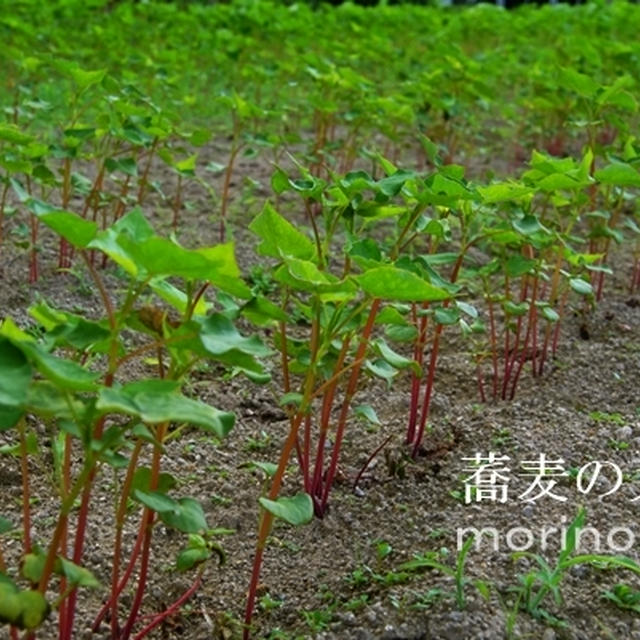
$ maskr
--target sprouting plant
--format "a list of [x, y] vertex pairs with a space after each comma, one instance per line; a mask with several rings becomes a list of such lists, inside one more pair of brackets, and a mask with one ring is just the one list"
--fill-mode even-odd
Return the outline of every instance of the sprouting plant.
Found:
[[479, 580], [472, 581], [465, 576], [465, 565], [469, 551], [475, 542], [475, 537], [469, 537], [462, 546], [455, 557], [455, 566], [451, 567], [443, 562], [440, 558], [448, 553], [445, 549], [438, 552], [429, 551], [423, 554], [417, 555], [409, 562], [400, 565], [399, 570], [407, 572], [421, 571], [425, 569], [434, 569], [454, 579], [455, 589], [453, 596], [459, 610], [463, 610], [466, 606], [465, 588], [467, 584], [473, 584], [480, 594], [488, 600], [489, 594], [489, 587], [486, 582]]
[[411, 606], [412, 608], [419, 609], [429, 609], [433, 607], [433, 605], [443, 598], [447, 597], [446, 591], [440, 588], [432, 588], [423, 593], [419, 592], [414, 592], [413, 594], [417, 600]]
[[302, 611], [301, 614], [306, 624], [313, 633], [318, 633], [327, 629], [333, 618], [333, 612], [330, 607], [327, 609], [317, 609], [309, 611]]
[[584, 507], [580, 507], [576, 516], [567, 529], [563, 539], [562, 547], [554, 565], [549, 563], [542, 555], [524, 551], [513, 554], [513, 559], [528, 558], [537, 564], [538, 568], [518, 576], [519, 585], [511, 590], [515, 598], [513, 611], [524, 610], [534, 617], [557, 623], [562, 623], [544, 607], [550, 596], [556, 606], [562, 605], [562, 583], [567, 573], [572, 566], [584, 564], [600, 569], [627, 569], [637, 574], [640, 573], [640, 566], [630, 558], [623, 556], [579, 553], [580, 531], [584, 528], [586, 513]]
[[589, 413], [589, 417], [593, 420], [597, 422], [604, 422], [619, 425], [623, 425], [627, 422], [622, 414], [618, 412], [611, 413], [599, 411], [593, 411]]
[[624, 583], [619, 583], [609, 590], [607, 590], [602, 593], [602, 597], [614, 603], [617, 607], [635, 612], [636, 613], [640, 613], [640, 591]]
[[249, 452], [253, 452], [260, 451], [268, 447], [271, 441], [271, 438], [269, 434], [262, 429], [258, 435], [248, 437], [245, 446], [245, 450]]
[[[31, 306], [30, 314], [42, 328], [38, 339], [16, 326], [9, 317], [0, 324], [0, 427], [17, 441], [22, 477], [22, 526], [23, 548], [19, 580], [29, 584], [26, 590], [13, 578], [2, 579], [19, 606], [3, 618], [15, 628], [37, 629], [51, 609], [57, 611], [60, 638], [69, 640], [74, 633], [78, 588], [98, 588], [98, 582], [83, 562], [89, 519], [97, 515], [93, 498], [98, 475], [111, 468], [115, 478], [113, 561], [110, 588], [106, 603], [95, 617], [91, 626], [97, 630], [108, 613], [113, 638], [143, 637], [182, 606], [200, 585], [205, 561], [214, 556], [224, 561], [224, 554], [215, 538], [223, 531], [209, 528], [201, 504], [191, 497], [171, 495], [177, 486], [176, 478], [161, 471], [165, 445], [189, 428], [199, 428], [222, 439], [233, 427], [234, 415], [182, 394], [183, 379], [200, 359], [211, 359], [239, 369], [257, 379], [268, 379], [256, 357], [269, 353], [257, 338], [244, 338], [229, 319], [218, 313], [205, 314], [210, 305], [197, 295], [203, 284], [223, 280], [222, 287], [241, 295], [251, 296], [238, 274], [230, 244], [190, 251], [156, 234], [138, 209], [131, 212], [103, 231], [94, 223], [69, 212], [46, 210], [40, 213], [41, 221], [62, 236], [81, 256], [103, 303], [104, 316], [96, 320], [55, 309], [43, 302]], [[195, 571], [195, 580], [175, 602], [140, 627], [139, 617], [151, 566], [152, 538], [156, 521], [185, 534], [189, 539], [175, 561], [178, 571]], [[28, 461], [36, 434], [27, 414], [47, 425], [48, 436], [54, 443], [53, 474], [59, 498], [58, 511], [49, 541], [37, 541], [31, 525], [34, 502]], [[127, 288], [121, 300], [115, 297], [90, 259], [89, 251], [98, 249], [122, 266], [128, 277]], [[121, 374], [128, 364], [153, 354], [156, 376], [124, 381]], [[123, 553], [123, 536], [126, 520], [138, 517], [138, 535], [130, 553]], [[123, 620], [121, 595], [126, 586], [133, 589], [133, 600]], [[140, 305], [141, 297], [156, 294], [158, 306]], [[54, 584], [60, 595], [53, 601], [45, 600]], [[178, 289], [176, 278], [183, 280], [184, 290]], [[142, 463], [147, 449], [149, 462]], [[134, 331], [138, 340], [129, 340]]]
[[[361, 377], [367, 372], [390, 381], [400, 369], [414, 366], [412, 361], [393, 351], [384, 339], [373, 336], [384, 300], [445, 300], [449, 293], [406, 268], [395, 266], [388, 261], [397, 257], [401, 244], [424, 208], [419, 202], [401, 208], [405, 213], [398, 236], [389, 246], [378, 247], [374, 240], [363, 237], [371, 214], [382, 206], [381, 220], [397, 214], [395, 206], [389, 204], [405, 185], [414, 180], [413, 174], [398, 171], [376, 182], [364, 172], [351, 172], [330, 186], [302, 169], [303, 179], [291, 180], [281, 169], [271, 179], [277, 193], [293, 190], [302, 196], [310, 229], [309, 234], [293, 226], [268, 203], [249, 228], [260, 237], [258, 252], [277, 261], [272, 276], [282, 287], [280, 307], [265, 301], [251, 312], [253, 317], [274, 326], [274, 346], [280, 353], [283, 387], [280, 402], [288, 411], [290, 427], [268, 495], [270, 501], [277, 502], [286, 466], [294, 451], [303, 477], [304, 497], [310, 500], [316, 515], [322, 517], [327, 510], [329, 497], [338, 469], [339, 456]], [[264, 547], [275, 515], [267, 510], [262, 513], [245, 621], [250, 624]], [[299, 328], [291, 323], [291, 308], [301, 312], [308, 328], [304, 337], [299, 337]], [[337, 251], [338, 230], [347, 234], [348, 242]], [[377, 194], [375, 201], [364, 198], [371, 190]], [[334, 199], [327, 202], [325, 191]], [[354, 211], [354, 202], [359, 202], [358, 211]]]
[[263, 611], [268, 612], [278, 608], [282, 606], [283, 602], [282, 600], [273, 597], [268, 593], [260, 597], [259, 602], [259, 606]]

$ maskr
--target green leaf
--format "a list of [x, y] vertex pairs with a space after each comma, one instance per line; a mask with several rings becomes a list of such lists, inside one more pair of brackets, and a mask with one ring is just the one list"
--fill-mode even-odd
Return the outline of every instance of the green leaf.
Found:
[[593, 295], [593, 289], [590, 283], [580, 278], [571, 278], [569, 281], [570, 288], [581, 295], [589, 296]]
[[195, 567], [209, 559], [211, 556], [211, 552], [206, 548], [189, 548], [180, 551], [176, 561], [176, 568], [180, 571], [187, 571]]
[[426, 264], [432, 266], [437, 266], [441, 265], [452, 264], [456, 262], [459, 258], [459, 254], [455, 252], [444, 252], [440, 253], [432, 254], [427, 254], [420, 256], [421, 260]]
[[558, 562], [561, 563], [572, 555], [576, 548], [578, 532], [584, 527], [586, 512], [585, 508], [582, 506], [578, 509], [578, 513], [568, 528], [565, 535], [563, 547], [558, 556]]
[[173, 498], [159, 491], [143, 491], [136, 489], [131, 492], [133, 497], [147, 507], [158, 514], [162, 514], [166, 512], [171, 512], [177, 509], [177, 501]]
[[556, 322], [560, 319], [560, 315], [551, 307], [546, 305], [541, 308], [541, 313], [544, 318], [548, 321], [552, 323]]
[[202, 402], [185, 397], [160, 380], [147, 380], [122, 386], [100, 389], [96, 403], [96, 409], [102, 413], [122, 413], [134, 416], [147, 423], [182, 422], [197, 425], [222, 437], [226, 436], [232, 428], [235, 420], [233, 413], [221, 411]]
[[626, 163], [616, 161], [595, 172], [594, 176], [600, 183], [623, 187], [636, 187], [640, 186], [640, 172], [631, 165]]
[[457, 308], [445, 307], [438, 307], [434, 312], [434, 317], [437, 323], [443, 325], [452, 325], [458, 322], [460, 318], [460, 314]]
[[241, 313], [252, 322], [260, 326], [265, 326], [277, 322], [288, 322], [288, 315], [279, 306], [262, 296], [256, 296], [242, 307]]
[[513, 227], [520, 233], [524, 235], [531, 235], [541, 231], [546, 231], [546, 229], [541, 225], [536, 217], [531, 215], [525, 215], [524, 217], [513, 221]]
[[496, 203], [508, 201], [517, 201], [529, 198], [534, 190], [518, 182], [494, 183], [486, 187], [478, 187], [478, 191], [483, 199], [487, 203]]
[[143, 242], [125, 237], [118, 238], [118, 242], [135, 261], [138, 267], [151, 276], [164, 275], [178, 276], [187, 279], [209, 280], [213, 275], [214, 268], [209, 260], [200, 252], [183, 248], [171, 240], [158, 236], [152, 236]]
[[293, 258], [289, 258], [285, 260], [290, 275], [295, 279], [313, 286], [327, 285], [336, 281], [325, 272], [321, 271], [314, 262]]
[[32, 553], [26, 554], [23, 559], [21, 568], [21, 572], [24, 578], [33, 584], [37, 584], [42, 576], [46, 560], [46, 556], [40, 549], [35, 549]]
[[103, 69], [94, 71], [90, 70], [84, 70], [76, 67], [68, 69], [72, 78], [80, 90], [83, 91], [87, 89], [94, 84], [98, 84], [102, 81], [106, 74], [106, 70]]
[[14, 428], [25, 412], [23, 410], [16, 407], [9, 407], [0, 403], [0, 432]]
[[274, 192], [279, 195], [291, 188], [290, 185], [288, 176], [283, 170], [278, 168], [271, 176], [271, 185]]
[[10, 316], [6, 316], [0, 323], [0, 337], [5, 337], [14, 342], [35, 342], [34, 338], [29, 334], [24, 331], [17, 326]]
[[24, 344], [23, 349], [33, 362], [37, 369], [49, 380], [56, 385], [64, 389], [83, 391], [94, 391], [97, 387], [97, 382], [100, 377], [99, 373], [88, 371], [76, 362], [54, 356], [30, 344]]
[[[182, 314], [186, 312], [188, 301], [187, 295], [182, 291], [164, 279], [159, 277], [153, 279], [149, 284], [152, 290], [161, 298], [171, 305]], [[198, 301], [193, 311], [194, 315], [205, 315], [211, 307], [211, 303], [207, 302], [203, 295]]]
[[218, 288], [234, 296], [245, 299], [251, 298], [252, 294], [250, 289], [241, 279], [241, 273], [235, 257], [235, 246], [233, 242], [227, 242], [204, 248], [197, 249], [196, 253], [203, 255], [210, 263], [210, 270], [207, 276], [209, 281]]
[[392, 197], [396, 195], [400, 192], [406, 181], [416, 176], [415, 171], [399, 170], [394, 173], [378, 181], [377, 186], [384, 195], [388, 197]]
[[66, 342], [73, 347], [80, 350], [84, 350], [107, 340], [110, 335], [110, 331], [103, 326], [97, 323], [88, 321], [80, 317], [75, 323], [72, 323], [69, 327], [60, 331], [59, 334], [55, 331], [51, 333], [62, 336]]
[[28, 589], [20, 592], [18, 595], [21, 611], [21, 615], [17, 622], [17, 626], [29, 630], [34, 629], [41, 625], [48, 615], [50, 611], [50, 606], [44, 597], [39, 591]]
[[382, 338], [378, 338], [372, 341], [372, 345], [375, 351], [387, 362], [396, 369], [403, 369], [409, 367], [419, 376], [421, 371], [419, 364], [412, 359], [402, 356], [389, 347]]
[[74, 213], [63, 211], [50, 211], [38, 214], [36, 214], [41, 221], [48, 226], [74, 246], [80, 248], [86, 248], [96, 236], [98, 230], [98, 226], [95, 222], [85, 219]]
[[287, 392], [280, 397], [278, 404], [281, 406], [285, 406], [291, 404], [296, 406], [300, 406], [302, 402], [303, 398], [303, 394], [296, 392]]
[[15, 528], [11, 521], [6, 518], [2, 516], [0, 516], [0, 535], [1, 535], [10, 531], [11, 531]]
[[246, 337], [241, 335], [231, 321], [221, 313], [213, 313], [200, 322], [200, 330], [199, 337], [200, 341], [207, 352], [215, 356], [235, 351], [257, 357], [263, 357], [270, 354], [270, 350], [265, 346], [257, 335]]
[[339, 280], [336, 276], [319, 270], [313, 262], [301, 260], [294, 258], [285, 258], [285, 263], [275, 270], [274, 276], [275, 280], [293, 289], [301, 291], [313, 291], [321, 295], [321, 299], [326, 302], [333, 300], [351, 300], [357, 292], [357, 287], [351, 279]]
[[32, 136], [21, 131], [14, 125], [5, 123], [1, 123], [0, 126], [0, 141], [5, 141], [17, 145], [24, 145], [28, 144], [33, 140]]
[[65, 418], [73, 420], [74, 417], [81, 416], [85, 410], [85, 406], [79, 399], [75, 398], [69, 401], [68, 393], [65, 389], [46, 381], [36, 381], [30, 386], [26, 403], [26, 407], [31, 411], [44, 416], [56, 417], [56, 419], [61, 419]]
[[509, 257], [505, 266], [505, 272], [509, 277], [516, 278], [531, 272], [534, 268], [536, 264], [536, 260], [527, 258], [517, 254]]
[[58, 559], [61, 566], [61, 571], [68, 580], [70, 584], [90, 588], [96, 588], [101, 586], [99, 582], [93, 574], [89, 570], [74, 563], [60, 556]]
[[523, 316], [528, 312], [529, 308], [529, 302], [525, 301], [519, 303], [515, 303], [511, 301], [506, 301], [503, 305], [505, 311], [508, 315], [515, 316]]
[[176, 529], [185, 533], [198, 533], [206, 531], [208, 527], [203, 509], [200, 503], [196, 499], [185, 497], [177, 500], [175, 510], [162, 512], [160, 515], [161, 520], [166, 524]]
[[198, 154], [194, 154], [183, 160], [176, 162], [174, 166], [177, 171], [183, 175], [192, 176], [195, 174], [195, 170], [198, 156]]
[[239, 465], [242, 467], [250, 469], [250, 470], [257, 469], [261, 470], [267, 478], [272, 478], [275, 474], [279, 465], [273, 463], [260, 461], [250, 461]]
[[110, 228], [118, 234], [123, 234], [139, 241], [144, 241], [152, 237], [154, 234], [153, 228], [148, 221], [140, 207], [136, 207], [116, 221]]
[[588, 176], [577, 177], [567, 174], [554, 173], [543, 178], [537, 182], [536, 186], [541, 190], [547, 192], [580, 189], [587, 185], [591, 182]]
[[164, 523], [185, 533], [198, 533], [208, 530], [206, 519], [202, 507], [196, 499], [188, 498], [174, 499], [158, 491], [142, 491], [135, 489], [133, 493], [134, 498], [153, 511], [157, 512]]
[[17, 623], [22, 613], [22, 607], [19, 595], [19, 591], [16, 586], [0, 573], [0, 624], [8, 623], [13, 624]]
[[263, 255], [279, 258], [287, 256], [303, 259], [311, 259], [315, 253], [315, 249], [311, 240], [284, 218], [267, 202], [262, 211], [251, 223], [248, 228], [262, 239], [258, 247], [258, 252]]
[[274, 515], [275, 517], [295, 526], [305, 524], [311, 521], [313, 517], [313, 503], [310, 496], [306, 493], [302, 492], [293, 497], [281, 497], [276, 500], [271, 500], [262, 496], [259, 501], [263, 508]]
[[418, 331], [415, 326], [409, 325], [402, 326], [398, 325], [390, 325], [385, 328], [385, 335], [391, 340], [397, 342], [414, 342], [418, 335]]
[[471, 304], [460, 301], [456, 301], [455, 304], [458, 309], [473, 319], [477, 319], [478, 315], [477, 309]]
[[[132, 482], [132, 490], [138, 489], [144, 492], [150, 491], [151, 479], [152, 473], [150, 467], [139, 467], [134, 474]], [[177, 482], [175, 478], [170, 473], [159, 473], [156, 486], [154, 491], [164, 494], [176, 486]]]
[[122, 158], [118, 159], [114, 158], [107, 158], [105, 161], [105, 166], [108, 171], [112, 172], [119, 171], [130, 177], [137, 177], [138, 173], [138, 167], [135, 158], [130, 157], [128, 158]]
[[381, 424], [376, 412], [372, 406], [367, 404], [357, 406], [353, 410], [355, 415], [360, 417], [373, 424], [380, 426]]
[[577, 93], [581, 96], [587, 98], [593, 98], [601, 86], [589, 76], [585, 74], [580, 73], [570, 66], [564, 66], [559, 69], [559, 82], [568, 89]]
[[377, 314], [375, 322], [377, 324], [383, 324], [407, 326], [408, 324], [407, 320], [401, 312], [393, 306], [387, 305]]
[[365, 369], [375, 376], [385, 380], [390, 387], [394, 377], [398, 374], [398, 370], [394, 368], [382, 358], [378, 358], [372, 361], [370, 360], [365, 360]]
[[0, 337], [0, 404], [6, 407], [17, 407], [23, 404], [27, 397], [28, 388], [32, 377], [32, 369], [24, 353], [4, 337]]
[[363, 274], [355, 278], [365, 292], [373, 297], [391, 300], [408, 301], [429, 301], [444, 300], [450, 297], [446, 291], [430, 284], [412, 272], [390, 266], [384, 266], [368, 270]]

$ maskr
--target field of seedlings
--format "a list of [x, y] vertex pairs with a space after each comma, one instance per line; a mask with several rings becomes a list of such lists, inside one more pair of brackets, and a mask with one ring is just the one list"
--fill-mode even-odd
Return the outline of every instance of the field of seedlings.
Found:
[[640, 6], [619, 2], [519, 7], [335, 6], [250, 0], [217, 3], [110, 0], [0, 1], [0, 637], [10, 640], [268, 639], [377, 640], [640, 640], [640, 358]]

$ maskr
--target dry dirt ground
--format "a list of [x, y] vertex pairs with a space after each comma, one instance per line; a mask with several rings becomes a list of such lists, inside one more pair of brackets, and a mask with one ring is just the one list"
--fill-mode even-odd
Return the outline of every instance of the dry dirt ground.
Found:
[[[560, 533], [546, 533], [547, 549], [543, 551], [544, 530], [566, 528], [584, 504], [592, 536], [583, 536], [584, 550], [593, 551], [599, 533], [601, 553], [623, 552], [639, 562], [640, 497], [640, 301], [624, 292], [624, 272], [610, 281], [604, 300], [586, 321], [573, 316], [566, 322], [557, 359], [542, 380], [524, 379], [514, 402], [479, 404], [474, 373], [463, 343], [453, 333], [445, 343], [438, 370], [432, 424], [423, 455], [415, 462], [407, 460], [402, 441], [408, 410], [407, 379], [400, 379], [389, 389], [382, 383], [369, 386], [354, 401], [373, 404], [382, 424], [374, 430], [354, 421], [347, 432], [340, 473], [326, 518], [296, 529], [279, 523], [271, 535], [263, 566], [255, 638], [416, 639], [468, 640], [515, 638], [590, 640], [598, 638], [640, 639], [640, 620], [601, 596], [620, 581], [640, 589], [640, 582], [632, 573], [578, 565], [567, 571], [560, 584], [561, 606], [550, 596], [542, 603], [550, 618], [545, 622], [518, 610], [515, 592], [522, 576], [537, 566], [530, 558], [514, 559], [512, 549], [530, 544], [529, 552], [542, 553], [553, 567], [560, 551]], [[261, 472], [246, 466], [249, 461], [275, 461], [288, 424], [271, 391], [243, 380], [200, 375], [191, 384], [201, 398], [237, 414], [237, 426], [223, 443], [192, 430], [168, 446], [163, 468], [179, 477], [179, 490], [202, 501], [210, 525], [235, 531], [222, 540], [228, 559], [221, 567], [212, 562], [205, 571], [203, 586], [184, 608], [149, 637], [198, 639], [238, 637], [255, 543], [259, 497], [264, 481]], [[98, 300], [81, 271], [64, 277], [54, 273], [55, 247], [44, 241], [41, 255], [42, 277], [35, 287], [26, 285], [26, 256], [6, 241], [0, 271], [0, 314], [27, 323], [25, 307], [38, 294], [67, 310], [96, 309]], [[171, 568], [183, 536], [158, 526], [153, 551], [153, 568], [144, 616], [163, 609], [190, 585], [189, 579]], [[436, 570], [404, 571], [399, 567], [417, 554], [440, 551], [440, 561], [455, 566], [459, 529], [493, 527], [498, 539], [482, 538], [480, 548], [470, 548], [465, 567], [464, 610], [456, 604], [454, 580]], [[85, 555], [87, 565], [105, 585], [109, 582], [112, 530], [104, 515], [111, 506], [111, 473], [105, 470], [99, 477]], [[468, 458], [491, 453], [508, 457], [508, 493], [504, 502], [486, 500], [464, 504], [465, 478], [471, 474]], [[233, 234], [243, 268], [251, 269], [250, 237], [244, 226], [252, 206], [268, 194], [268, 167], [246, 164], [239, 167], [235, 193], [243, 189], [243, 175], [258, 170], [244, 200], [235, 199]], [[47, 473], [49, 461], [45, 446], [33, 461], [35, 536], [45, 539], [56, 512]], [[213, 243], [215, 212], [203, 193], [195, 190], [186, 194], [187, 205], [181, 213], [182, 238]], [[18, 460], [0, 456], [1, 514], [14, 517], [19, 510], [20, 482]], [[533, 480], [522, 473], [543, 454], [566, 473], [541, 479], [557, 481], [551, 493], [528, 503], [523, 495]], [[90, 620], [104, 593], [84, 593], [79, 603], [79, 621]], [[157, 226], [168, 226], [172, 212], [158, 199], [150, 202], [149, 212]], [[390, 434], [393, 438], [367, 469], [355, 493], [352, 480], [370, 455]], [[20, 540], [4, 539], [6, 556], [16, 558]], [[299, 479], [293, 465], [284, 489], [298, 491]], [[590, 491], [584, 491], [596, 461], [604, 464]], [[107, 631], [95, 634], [79, 629], [77, 638], [109, 638]], [[486, 597], [474, 585], [479, 579], [489, 588]], [[126, 539], [130, 548], [135, 534], [134, 519]], [[11, 433], [0, 434], [0, 445], [11, 441]], [[56, 637], [50, 627], [38, 637]], [[123, 597], [123, 609], [131, 600], [130, 592]], [[173, 176], [159, 176], [171, 185]]]

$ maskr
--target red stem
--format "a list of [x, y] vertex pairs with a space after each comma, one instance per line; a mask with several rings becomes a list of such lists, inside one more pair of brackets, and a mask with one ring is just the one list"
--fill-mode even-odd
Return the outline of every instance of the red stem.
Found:
[[[248, 640], [250, 635], [250, 625], [254, 609], [262, 562], [267, 539], [273, 522], [273, 513], [262, 509], [258, 535], [258, 541], [254, 558], [245, 612], [245, 626], [242, 639]], [[289, 434], [281, 451], [277, 470], [273, 477], [268, 497], [273, 500], [278, 496], [286, 468], [293, 450], [296, 444], [298, 431], [304, 414], [298, 413], [292, 418]]]
[[236, 142], [234, 142], [234, 147], [232, 148], [225, 174], [223, 186], [221, 209], [221, 218], [219, 232], [219, 239], [221, 243], [225, 241], [226, 235], [226, 225], [229, 196], [230, 185], [236, 158], [242, 146]]
[[168, 617], [174, 613], [195, 593], [202, 583], [202, 571], [197, 575], [196, 579], [190, 588], [163, 612], [154, 617], [152, 621], [137, 634], [135, 635], [133, 640], [140, 640], [144, 637], [160, 624]]
[[433, 390], [440, 338], [443, 328], [443, 324], [437, 324], [435, 331], [430, 358], [428, 373], [425, 389], [420, 420], [418, 431], [413, 442], [412, 458], [416, 458], [421, 443], [423, 438], [429, 412], [431, 398]]
[[[411, 396], [409, 418], [406, 439], [406, 444], [411, 444], [415, 436], [415, 430], [417, 423], [417, 418], [420, 393], [420, 385], [421, 377], [414, 371], [412, 371], [411, 388]], [[426, 339], [426, 332], [428, 321], [428, 317], [425, 313], [420, 319], [420, 324], [416, 341], [414, 347], [414, 359], [422, 369], [424, 359], [424, 350]], [[415, 302], [412, 306], [414, 324], [417, 324], [417, 316]], [[426, 301], [422, 306], [423, 311], [427, 309], [428, 304]]]
[[569, 290], [567, 289], [562, 296], [558, 312], [560, 317], [555, 326], [553, 339], [552, 346], [552, 356], [555, 358], [557, 352], [557, 348], [561, 325], [562, 320], [567, 299]]
[[535, 303], [539, 279], [535, 275], [532, 294], [530, 302], [529, 315], [524, 342], [519, 361], [513, 380], [509, 400], [513, 400], [516, 391], [518, 380], [522, 370], [529, 348], [529, 343], [532, 333], [532, 329], [535, 325], [535, 318], [536, 312]]
[[7, 196], [9, 188], [9, 184], [8, 179], [2, 191], [2, 195], [0, 197], [0, 245], [2, 243], [4, 236], [3, 228]]
[[492, 396], [495, 401], [497, 397], [498, 375], [497, 337], [496, 332], [495, 317], [494, 313], [493, 300], [489, 294], [488, 300], [488, 304], [490, 327], [490, 337], [492, 357], [493, 378], [492, 381]]
[[[66, 209], [68, 205], [70, 197], [70, 180], [71, 162], [70, 158], [65, 158], [64, 163], [63, 182], [62, 205], [62, 209]], [[70, 264], [67, 258], [67, 254], [68, 244], [65, 238], [61, 236], [60, 238], [59, 251], [59, 269], [68, 268]]]
[[[83, 489], [78, 519], [74, 546], [73, 561], [76, 565], [81, 565], [82, 561], [91, 494], [96, 474], [96, 467], [94, 466]], [[60, 609], [64, 608], [64, 614], [63, 619], [64, 625], [61, 629], [60, 640], [71, 640], [74, 620], [77, 596], [77, 589], [74, 589], [69, 595], [67, 599]], [[93, 434], [93, 440], [99, 441], [102, 436], [105, 422], [105, 417], [101, 417], [97, 422]], [[110, 376], [107, 381], [107, 386], [111, 386], [112, 380]]]
[[[144, 531], [144, 535], [138, 580], [138, 584], [129, 615], [121, 634], [120, 640], [128, 640], [131, 634], [141, 606], [147, 582], [150, 557], [150, 550], [155, 514], [151, 509], [145, 508], [140, 526], [140, 530]], [[160, 463], [162, 455], [162, 446], [169, 423], [162, 423], [157, 426], [156, 440], [160, 444], [155, 446], [151, 466], [150, 490], [154, 490], [157, 486], [160, 470]]]
[[104, 603], [97, 615], [91, 627], [93, 632], [97, 633], [102, 622], [105, 616], [128, 582], [132, 574], [141, 551], [144, 538], [145, 529], [140, 527], [138, 533], [129, 561], [127, 568], [123, 574], [115, 590], [108, 601]]
[[129, 616], [120, 636], [121, 640], [128, 640], [132, 632], [133, 627], [137, 619], [139, 610], [141, 606], [146, 586], [150, 556], [150, 549], [154, 517], [154, 512], [145, 507], [145, 516], [143, 516], [143, 522], [144, 536], [138, 583], [136, 591]]
[[476, 373], [477, 379], [478, 389], [481, 400], [481, 402], [486, 403], [486, 396], [484, 388], [484, 377], [483, 377], [481, 364], [479, 361], [476, 368]]
[[320, 425], [320, 431], [314, 468], [314, 472], [313, 483], [311, 487], [311, 494], [316, 506], [316, 498], [321, 498], [323, 489], [322, 475], [324, 468], [324, 455], [326, 440], [329, 429], [330, 420], [335, 394], [339, 380], [338, 373], [342, 370], [351, 340], [351, 336], [345, 336], [339, 355], [332, 374], [332, 380], [324, 391]]
[[325, 513], [328, 500], [331, 489], [337, 468], [338, 459], [352, 398], [356, 391], [359, 376], [362, 365], [381, 300], [377, 298], [374, 299], [364, 328], [356, 355], [357, 365], [353, 367], [347, 386], [339, 418], [330, 464], [327, 472], [321, 506], [321, 514]]
[[116, 515], [116, 532], [114, 541], [111, 589], [111, 627], [113, 637], [117, 637], [119, 616], [118, 615], [118, 597], [121, 589], [118, 588], [119, 575], [121, 559], [122, 543], [122, 535], [131, 488], [137, 465], [139, 454], [142, 447], [142, 441], [138, 439], [131, 456], [126, 475], [122, 488], [120, 497], [120, 501]]
[[178, 173], [178, 179], [177, 184], [176, 193], [173, 206], [173, 219], [172, 224], [174, 232], [177, 230], [179, 216], [179, 212], [181, 208], [182, 204], [182, 175]]
[[298, 454], [299, 460], [303, 473], [305, 491], [310, 494], [311, 493], [310, 470], [310, 458], [311, 436], [311, 417], [309, 414], [305, 416], [304, 425], [304, 446], [302, 452]]
[[137, 204], [142, 206], [143, 199], [145, 195], [146, 187], [148, 183], [148, 177], [150, 170], [152, 160], [159, 141], [157, 136], [153, 141], [152, 145], [147, 158], [147, 162], [142, 176], [139, 182], [139, 188], [137, 198]]
[[391, 434], [378, 446], [368, 458], [360, 470], [355, 479], [353, 485], [353, 489], [354, 493], [357, 488], [360, 479], [373, 460], [377, 455], [388, 443], [392, 438], [394, 434]]
[[37, 240], [38, 234], [38, 218], [34, 214], [30, 214], [31, 232], [31, 245], [30, 256], [29, 279], [29, 283], [35, 283], [39, 278], [38, 269]]
[[[419, 428], [417, 435], [413, 441], [412, 458], [416, 457], [423, 437], [429, 411], [431, 396], [433, 389], [440, 337], [443, 329], [443, 324], [436, 324], [435, 332], [431, 354], [427, 379], [426, 383]], [[450, 278], [450, 282], [455, 283], [462, 265], [466, 252], [471, 245], [467, 244], [462, 247], [453, 268]], [[443, 302], [443, 308], [449, 307], [450, 302], [450, 298]]]
[[542, 376], [543, 372], [544, 365], [546, 360], [550, 339], [552, 332], [552, 326], [550, 322], [547, 322], [546, 327], [545, 325], [544, 340], [541, 355], [538, 366], [537, 371], [537, 376]]
[[[502, 400], [506, 399], [508, 384], [511, 377], [512, 371], [517, 359], [521, 333], [522, 329], [522, 315], [519, 315], [517, 321], [514, 345], [512, 350], [513, 356], [507, 351], [505, 354], [505, 371], [502, 389]], [[522, 283], [520, 302], [525, 302], [528, 291], [528, 276], [525, 276]]]
[[636, 255], [634, 258], [631, 277], [630, 282], [629, 290], [629, 294], [631, 294], [635, 291], [636, 282], [638, 278], [638, 274], [640, 262], [640, 258]]

